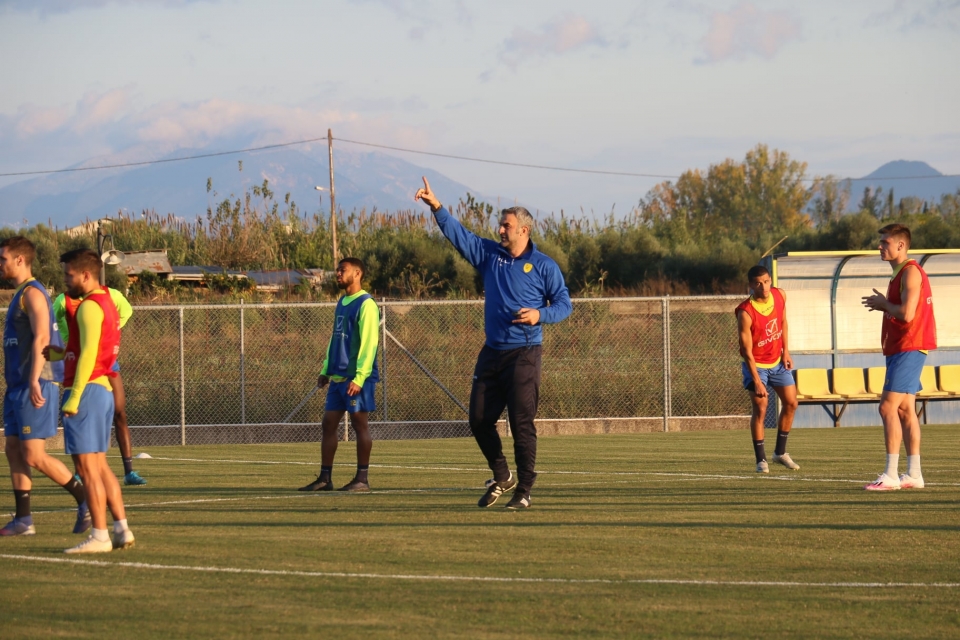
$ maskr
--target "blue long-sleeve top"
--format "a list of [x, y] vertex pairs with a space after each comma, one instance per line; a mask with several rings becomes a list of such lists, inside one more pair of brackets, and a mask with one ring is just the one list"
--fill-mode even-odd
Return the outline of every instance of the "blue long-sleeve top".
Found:
[[[542, 343], [542, 324], [559, 323], [573, 312], [570, 297], [561, 272], [555, 261], [538, 250], [532, 240], [522, 256], [515, 258], [496, 241], [479, 237], [468, 230], [442, 206], [433, 215], [442, 232], [464, 258], [482, 274], [485, 292], [485, 345], [498, 350], [505, 350]], [[533, 326], [513, 323], [513, 313], [522, 308], [537, 309], [540, 313], [540, 323]]]

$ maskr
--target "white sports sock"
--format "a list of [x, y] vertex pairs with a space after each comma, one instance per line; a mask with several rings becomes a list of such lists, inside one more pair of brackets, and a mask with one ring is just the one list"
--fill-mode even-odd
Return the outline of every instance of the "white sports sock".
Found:
[[907, 474], [912, 478], [917, 478], [922, 477], [920, 461], [920, 454], [915, 455], [907, 455]]
[[114, 520], [114, 532], [119, 533], [128, 529], [127, 519], [120, 520]]
[[898, 470], [899, 454], [887, 454], [886, 459], [886, 464], [885, 475], [891, 478], [898, 478]]
[[99, 529], [93, 528], [91, 532], [92, 537], [98, 541], [102, 542], [106, 542], [111, 541], [107, 530], [103, 529]]

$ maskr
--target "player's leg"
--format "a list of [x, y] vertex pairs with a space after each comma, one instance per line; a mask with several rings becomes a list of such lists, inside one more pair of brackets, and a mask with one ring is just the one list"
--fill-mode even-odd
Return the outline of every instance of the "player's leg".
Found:
[[109, 448], [110, 428], [114, 409], [112, 394], [107, 388], [92, 382], [85, 388], [76, 415], [63, 415], [66, 451], [72, 455], [83, 482], [92, 525], [91, 535], [83, 542], [64, 551], [68, 553], [98, 553], [111, 551], [113, 546], [107, 526], [106, 510], [109, 496], [111, 505], [115, 507], [115, 497], [110, 480], [116, 486], [116, 478], [110, 470], [106, 458], [106, 452]]
[[[750, 422], [751, 436], [755, 455], [756, 473], [769, 473], [769, 468], [765, 452], [765, 428], [764, 421], [768, 404], [768, 395], [758, 396], [755, 391], [755, 383], [747, 365], [742, 362], [741, 367], [743, 388], [748, 392], [751, 402], [751, 417]], [[757, 369], [766, 390], [766, 369]]]
[[500, 380], [500, 352], [484, 346], [479, 355], [476, 365], [471, 393], [468, 417], [471, 431], [494, 476], [493, 482], [487, 483], [487, 491], [477, 504], [481, 507], [491, 506], [504, 492], [516, 486], [516, 480], [510, 470], [502, 449], [502, 442], [497, 429], [497, 423], [507, 403], [507, 392]]
[[100, 474], [105, 493], [106, 503], [114, 519], [112, 543], [114, 549], [125, 549], [133, 546], [135, 541], [134, 536], [127, 523], [121, 488], [119, 482], [110, 468], [105, 455], [101, 459]]
[[115, 427], [115, 435], [121, 455], [124, 469], [124, 485], [144, 485], [148, 483], [133, 469], [132, 456], [132, 440], [128, 423], [126, 409], [126, 397], [122, 377], [117, 370], [116, 377], [111, 379], [111, 386], [113, 387], [114, 407], [113, 423]]
[[[773, 380], [774, 389], [780, 401], [781, 409], [778, 419], [778, 430], [773, 462], [780, 464], [790, 470], [799, 470], [799, 465], [793, 461], [786, 448], [788, 438], [798, 405], [796, 394], [796, 387], [789, 371], [783, 368], [781, 373], [786, 375]], [[789, 380], [789, 385], [781, 385], [785, 380]]]
[[32, 486], [32, 481], [30, 469], [23, 458], [19, 437], [13, 434], [19, 430], [5, 411], [4, 421], [5, 441], [5, 451], [9, 467], [15, 501], [15, 513], [14, 518], [0, 529], [0, 536], [31, 535], [35, 534], [35, 528], [33, 524], [30, 506], [30, 497]]
[[865, 486], [867, 490], [895, 490], [900, 488], [898, 472], [899, 453], [902, 441], [903, 431], [900, 416], [900, 408], [906, 394], [884, 390], [881, 396], [879, 411], [884, 429], [884, 436], [886, 452], [886, 465], [884, 470], [878, 477], [876, 481]]
[[907, 489], [912, 488], [924, 488], [924, 483], [921, 470], [920, 455], [921, 429], [915, 406], [916, 395], [910, 394], [905, 394], [898, 411], [902, 430], [903, 442], [907, 457], [907, 471], [899, 477], [901, 488]]
[[354, 478], [346, 485], [339, 490], [344, 491], [357, 491], [362, 492], [370, 490], [368, 476], [369, 465], [372, 448], [372, 439], [369, 429], [369, 412], [365, 411], [350, 412], [350, 422], [355, 432], [357, 444], [357, 470]]
[[376, 410], [376, 382], [367, 380], [356, 396], [348, 396], [348, 409], [350, 413], [350, 420], [355, 432], [357, 444], [357, 471], [352, 481], [339, 490], [343, 491], [370, 491], [368, 476], [370, 458], [373, 442], [369, 427], [369, 414]]
[[512, 365], [509, 369], [507, 408], [514, 439], [514, 449], [518, 481], [514, 495], [506, 507], [516, 509], [530, 507], [530, 492], [536, 480], [536, 472], [537, 436], [535, 422], [538, 406], [541, 375], [541, 362], [542, 348], [537, 345], [517, 350]]
[[330, 491], [334, 489], [332, 482], [332, 472], [335, 455], [338, 447], [338, 427], [348, 406], [345, 397], [346, 385], [342, 382], [329, 382], [324, 414], [321, 424], [321, 469], [316, 479], [310, 483], [298, 489], [300, 491]]

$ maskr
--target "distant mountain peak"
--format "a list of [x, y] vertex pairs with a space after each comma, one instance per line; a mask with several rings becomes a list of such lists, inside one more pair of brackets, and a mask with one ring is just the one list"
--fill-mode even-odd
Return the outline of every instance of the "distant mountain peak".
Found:
[[926, 163], [921, 161], [896, 160], [885, 164], [863, 178], [863, 180], [874, 179], [903, 178], [919, 178], [944, 175]]

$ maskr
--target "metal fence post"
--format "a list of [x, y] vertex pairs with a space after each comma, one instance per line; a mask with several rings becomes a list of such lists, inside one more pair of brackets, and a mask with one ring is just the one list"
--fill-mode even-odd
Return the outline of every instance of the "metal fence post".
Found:
[[671, 383], [670, 362], [671, 358], [670, 351], [670, 320], [669, 297], [663, 297], [662, 302], [663, 368], [663, 432], [669, 432], [669, 419], [671, 412]]
[[245, 324], [244, 301], [241, 297], [239, 310], [240, 322], [240, 396], [241, 418], [241, 424], [246, 424], [245, 409]]
[[179, 308], [179, 345], [180, 367], [180, 400], [181, 410], [180, 414], [181, 428], [181, 445], [186, 446], [186, 430], [185, 407], [185, 356], [184, 333], [184, 309], [181, 305]]
[[[382, 308], [381, 336], [380, 340], [381, 358], [381, 363], [380, 380], [382, 387], [383, 420], [388, 422], [387, 387], [387, 340], [386, 336], [387, 330], [387, 308], [385, 304]], [[381, 302], [385, 303], [385, 298], [381, 298]]]

